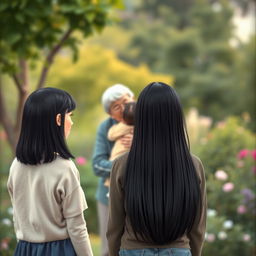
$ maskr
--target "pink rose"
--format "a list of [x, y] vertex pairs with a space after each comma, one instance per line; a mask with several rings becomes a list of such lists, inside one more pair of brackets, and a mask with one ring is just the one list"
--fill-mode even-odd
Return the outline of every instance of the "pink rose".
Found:
[[215, 177], [219, 180], [226, 180], [228, 177], [227, 173], [225, 171], [221, 170], [217, 170], [215, 173]]
[[251, 153], [254, 160], [256, 160], [256, 150], [253, 150]]
[[214, 242], [215, 238], [215, 235], [210, 233], [209, 233], [206, 238], [207, 241], [210, 242]]
[[239, 205], [237, 209], [237, 211], [239, 214], [243, 214], [247, 212], [247, 208], [243, 205]]
[[247, 242], [251, 240], [251, 236], [248, 234], [244, 234], [243, 236], [243, 240]]
[[9, 247], [10, 238], [5, 238], [1, 241], [0, 248], [0, 249], [5, 250], [7, 250]]
[[85, 165], [87, 161], [85, 157], [79, 156], [81, 157], [77, 157], [76, 160], [76, 162], [77, 164], [83, 166], [81, 165]]
[[229, 192], [233, 190], [234, 188], [234, 184], [230, 182], [229, 183], [225, 183], [222, 188], [223, 188], [224, 193], [225, 192]]
[[249, 150], [245, 149], [241, 150], [238, 154], [238, 158], [241, 159], [245, 158], [249, 153]]

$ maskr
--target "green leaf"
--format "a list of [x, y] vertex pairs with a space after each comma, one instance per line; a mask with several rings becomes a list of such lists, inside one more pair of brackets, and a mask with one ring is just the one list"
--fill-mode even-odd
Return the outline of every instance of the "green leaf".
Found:
[[124, 9], [125, 8], [124, 1], [122, 0], [111, 0], [111, 4], [117, 8], [120, 9]]
[[6, 41], [11, 45], [12, 45], [18, 42], [21, 38], [22, 37], [21, 34], [15, 33], [16, 34], [12, 33], [14, 34], [10, 34], [6, 37]]
[[78, 8], [76, 6], [72, 5], [61, 5], [60, 7], [60, 11], [68, 13], [66, 12], [72, 12], [76, 10]]
[[7, 2], [0, 2], [0, 12], [5, 11], [8, 7], [8, 6]]
[[25, 18], [21, 13], [17, 13], [15, 16], [16, 20], [23, 24], [25, 23]]
[[90, 13], [86, 13], [86, 18], [90, 23], [95, 19], [96, 15], [95, 13], [91, 12]]

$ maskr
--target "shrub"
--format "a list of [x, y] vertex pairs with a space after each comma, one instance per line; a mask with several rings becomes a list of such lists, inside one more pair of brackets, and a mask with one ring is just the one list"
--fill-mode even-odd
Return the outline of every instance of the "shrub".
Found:
[[220, 256], [233, 255], [242, 255], [244, 256], [255, 255], [256, 249], [255, 244], [256, 240], [255, 235], [255, 228], [256, 206], [255, 202], [256, 154], [256, 150], [252, 148], [254, 143], [254, 135], [239, 125], [237, 119], [229, 119], [228, 121], [212, 129], [209, 134], [207, 143], [201, 146], [199, 155], [202, 160], [206, 170], [207, 182], [208, 209], [207, 230], [203, 255], [216, 255]]

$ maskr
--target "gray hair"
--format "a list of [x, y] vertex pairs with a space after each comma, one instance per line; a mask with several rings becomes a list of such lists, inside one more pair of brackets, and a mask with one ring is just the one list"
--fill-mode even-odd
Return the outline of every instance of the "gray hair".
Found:
[[121, 84], [116, 84], [106, 89], [102, 96], [102, 100], [101, 98], [102, 104], [106, 112], [109, 113], [110, 111], [110, 105], [117, 100], [118, 100], [127, 94], [128, 95], [131, 97], [135, 96], [134, 95], [132, 91], [127, 87]]

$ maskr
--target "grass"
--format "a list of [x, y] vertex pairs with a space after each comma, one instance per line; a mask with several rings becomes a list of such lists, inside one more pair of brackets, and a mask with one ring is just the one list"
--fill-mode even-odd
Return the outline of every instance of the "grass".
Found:
[[94, 256], [100, 256], [101, 241], [99, 236], [94, 234], [90, 234], [90, 239], [92, 247], [93, 253]]

